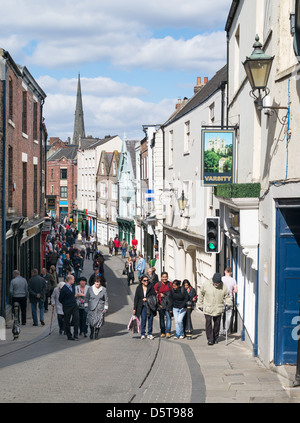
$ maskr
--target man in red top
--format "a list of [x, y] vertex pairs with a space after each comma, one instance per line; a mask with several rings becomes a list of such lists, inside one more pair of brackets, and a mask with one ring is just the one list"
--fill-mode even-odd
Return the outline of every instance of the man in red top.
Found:
[[[172, 291], [172, 286], [168, 279], [168, 273], [164, 271], [161, 275], [161, 282], [157, 282], [154, 287], [154, 288], [158, 295], [159, 313], [160, 321], [161, 337], [165, 337], [170, 338], [171, 326], [171, 320], [170, 311], [168, 306], [169, 304], [168, 300], [171, 289]], [[164, 322], [166, 318], [166, 323]]]
[[116, 236], [114, 240], [115, 254], [116, 255], [118, 254], [118, 250], [120, 247], [120, 241], [118, 237]]
[[132, 246], [134, 249], [135, 251], [137, 248], [138, 242], [135, 238], [134, 236], [131, 242]]

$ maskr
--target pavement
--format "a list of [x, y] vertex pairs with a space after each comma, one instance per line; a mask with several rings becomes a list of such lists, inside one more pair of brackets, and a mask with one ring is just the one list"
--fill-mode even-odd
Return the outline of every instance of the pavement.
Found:
[[[187, 398], [190, 402], [223, 403], [245, 402], [256, 403], [300, 403], [300, 387], [292, 387], [295, 379], [296, 366], [273, 366], [266, 368], [258, 358], [254, 356], [247, 344], [243, 342], [238, 334], [229, 334], [226, 342], [225, 336], [220, 336], [218, 344], [208, 347], [205, 332], [205, 321], [203, 313], [196, 309], [192, 314], [192, 318], [194, 330], [192, 339], [174, 340], [174, 323], [172, 319], [172, 339], [160, 339], [158, 318], [154, 318], [154, 334], [159, 342], [155, 359], [144, 383], [143, 388], [133, 395], [131, 402], [144, 402], [155, 401], [155, 390], [158, 385], [154, 383], [158, 375], [162, 375], [166, 379], [172, 368], [171, 362], [176, 361], [180, 363], [179, 381], [189, 370], [190, 376], [188, 382], [192, 387], [187, 389]], [[33, 344], [51, 335], [57, 327], [57, 321], [55, 313], [53, 315], [51, 305], [45, 316], [45, 326], [32, 326], [31, 307], [27, 306], [28, 316], [26, 326], [21, 326], [21, 332], [18, 339], [13, 340], [12, 329], [12, 320], [6, 321], [6, 340], [0, 339], [0, 358]], [[136, 283], [128, 287], [126, 277], [122, 275], [125, 260], [120, 255], [109, 259], [109, 266], [113, 267], [115, 275], [123, 280], [124, 285], [128, 291], [129, 301], [133, 302], [134, 294], [138, 284]], [[161, 369], [160, 363], [166, 363], [165, 356], [170, 357], [170, 368], [165, 366]], [[90, 276], [91, 268], [89, 264], [83, 272], [83, 276]], [[104, 256], [108, 256], [108, 249], [104, 246], [99, 246]], [[179, 401], [175, 394], [174, 402]], [[170, 394], [167, 401], [170, 402]], [[201, 387], [205, 386], [205, 391]]]

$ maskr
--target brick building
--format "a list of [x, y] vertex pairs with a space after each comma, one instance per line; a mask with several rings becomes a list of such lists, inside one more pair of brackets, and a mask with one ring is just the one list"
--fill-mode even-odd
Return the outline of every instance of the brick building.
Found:
[[40, 268], [41, 260], [41, 237], [45, 213], [44, 205], [45, 181], [45, 168], [47, 131], [43, 119], [43, 106], [46, 95], [27, 69], [16, 64], [7, 51], [0, 49], [0, 138], [1, 142], [0, 155], [0, 182], [1, 200], [0, 204], [1, 218], [1, 244], [0, 250], [1, 256], [0, 265], [1, 315], [5, 315], [10, 300], [9, 295], [9, 286], [13, 269], [18, 269], [27, 280], [33, 267]]
[[47, 165], [47, 196], [56, 196], [56, 210], [53, 214], [57, 222], [64, 222], [65, 218], [70, 218], [73, 214], [73, 219], [75, 219], [75, 213], [72, 211], [77, 209], [77, 155], [78, 145], [68, 144], [64, 143], [51, 157], [48, 158]]

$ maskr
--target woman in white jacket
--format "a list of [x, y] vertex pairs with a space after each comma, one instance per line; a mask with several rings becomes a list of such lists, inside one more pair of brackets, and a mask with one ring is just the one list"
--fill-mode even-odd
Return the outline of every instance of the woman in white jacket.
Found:
[[64, 315], [62, 305], [59, 301], [59, 296], [61, 288], [65, 285], [65, 282], [59, 282], [58, 286], [54, 288], [53, 292], [51, 296], [51, 302], [52, 308], [56, 307], [55, 308], [57, 316], [59, 328], [59, 333], [61, 334], [66, 331], [65, 330], [64, 319]]

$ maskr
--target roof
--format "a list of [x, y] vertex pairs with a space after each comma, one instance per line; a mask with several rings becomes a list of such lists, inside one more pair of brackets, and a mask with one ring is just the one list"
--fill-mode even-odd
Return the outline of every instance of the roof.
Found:
[[80, 149], [82, 150], [91, 149], [103, 144], [111, 140], [117, 136], [118, 135], [113, 135], [115, 136], [107, 136], [103, 139], [97, 138], [81, 138], [80, 143]]
[[78, 145], [68, 145], [67, 147], [61, 148], [57, 151], [50, 157], [49, 156], [48, 161], [53, 161], [62, 159], [64, 156], [66, 159], [73, 160], [75, 159], [77, 155]]
[[127, 140], [125, 141], [127, 150], [130, 155], [133, 169], [134, 175], [135, 177], [136, 173], [136, 157], [135, 146], [137, 141], [135, 140]]
[[218, 71], [213, 78], [206, 83], [201, 90], [200, 90], [178, 110], [176, 110], [164, 124], [163, 126], [166, 126], [179, 119], [203, 103], [218, 90], [221, 89], [222, 84], [227, 82], [227, 65], [226, 65]]

